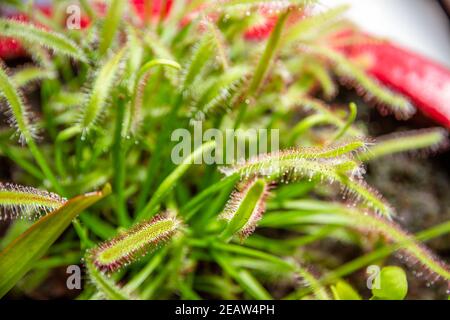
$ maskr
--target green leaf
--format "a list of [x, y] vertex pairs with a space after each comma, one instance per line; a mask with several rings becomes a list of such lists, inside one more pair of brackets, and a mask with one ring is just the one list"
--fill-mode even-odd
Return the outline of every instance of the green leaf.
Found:
[[352, 286], [347, 283], [343, 281], [339, 281], [336, 285], [331, 287], [333, 294], [335, 300], [362, 300], [361, 296], [355, 290]]
[[426, 128], [428, 129], [410, 130], [411, 131], [398, 132], [377, 138], [377, 144], [373, 145], [365, 152], [359, 155], [360, 161], [369, 161], [388, 155], [405, 152], [415, 153], [419, 151], [422, 153], [435, 152], [446, 146], [448, 141], [448, 133], [446, 129], [440, 128]]
[[372, 292], [375, 298], [387, 300], [403, 300], [408, 292], [408, 285], [406, 275], [402, 268], [394, 266], [389, 266], [382, 269], [380, 273], [380, 284], [379, 288], [372, 288]]
[[63, 207], [43, 217], [34, 224], [23, 234], [14, 241], [0, 253], [0, 297], [2, 297], [29, 271], [37, 260], [44, 255], [49, 248], [59, 237], [77, 215], [110, 193], [110, 186], [108, 185], [100, 192], [95, 192], [75, 197], [67, 202]]
[[261, 179], [260, 180], [250, 181], [242, 190], [238, 191], [236, 190], [231, 196], [220, 218], [228, 222], [226, 229], [222, 233], [222, 239], [227, 240], [231, 239], [234, 234], [238, 234], [243, 239], [253, 232], [265, 209], [265, 202], [268, 192], [267, 183]]
[[125, 0], [112, 0], [110, 4], [107, 14], [104, 21], [103, 26], [100, 37], [100, 41], [99, 50], [102, 56], [106, 54], [111, 46], [111, 45], [118, 30], [125, 5]]
[[36, 27], [35, 25], [7, 19], [0, 19], [0, 35], [11, 37], [25, 41], [32, 44], [37, 44], [50, 49], [57, 53], [69, 56], [76, 59], [86, 62], [87, 59], [84, 53], [76, 43], [62, 34]]
[[13, 80], [13, 78], [9, 77], [6, 69], [1, 63], [0, 68], [0, 95], [5, 98], [7, 103], [7, 111], [6, 113], [9, 118], [10, 125], [15, 128], [20, 137], [20, 142], [28, 142], [34, 139], [37, 134], [37, 129], [33, 123], [32, 118], [32, 113], [29, 107], [24, 103], [24, 99]]
[[103, 112], [109, 96], [110, 96], [113, 85], [118, 73], [122, 59], [126, 53], [127, 47], [124, 47], [111, 57], [100, 69], [93, 85], [92, 91], [83, 108], [83, 115], [79, 122], [79, 124], [84, 134], [89, 132], [96, 123]]

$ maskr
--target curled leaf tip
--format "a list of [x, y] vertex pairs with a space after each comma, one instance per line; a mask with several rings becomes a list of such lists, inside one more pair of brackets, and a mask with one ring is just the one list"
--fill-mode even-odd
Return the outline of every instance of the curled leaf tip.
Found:
[[268, 198], [270, 186], [263, 180], [259, 179], [255, 179], [248, 182], [239, 190], [235, 190], [232, 194], [223, 211], [219, 218], [228, 221], [227, 229], [223, 232], [226, 237], [229, 237], [237, 233], [242, 240], [248, 237], [255, 229], [265, 210], [267, 197]]

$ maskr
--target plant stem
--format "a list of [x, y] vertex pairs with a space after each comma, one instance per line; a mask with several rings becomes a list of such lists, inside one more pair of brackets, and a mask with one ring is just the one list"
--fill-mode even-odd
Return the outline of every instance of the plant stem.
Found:
[[125, 150], [123, 150], [123, 140], [122, 135], [123, 121], [125, 113], [126, 99], [119, 94], [117, 101], [117, 111], [116, 126], [114, 136], [114, 143], [112, 149], [112, 157], [114, 172], [114, 187], [117, 203], [117, 213], [120, 226], [126, 227], [130, 225], [131, 221], [127, 211], [125, 192]]
[[[247, 92], [246, 96], [251, 99], [258, 91], [266, 76], [270, 66], [271, 66], [271, 62], [275, 55], [279, 45], [281, 39], [281, 35], [288, 17], [290, 14], [290, 9], [287, 9], [280, 15], [268, 41], [263, 54], [254, 73], [252, 81]], [[248, 107], [248, 103], [245, 102], [246, 99], [243, 99], [239, 107], [239, 112], [235, 124], [235, 130], [239, 127], [244, 117]]]
[[151, 218], [155, 214], [157, 210], [159, 205], [164, 198], [170, 191], [176, 183], [185, 173], [191, 166], [192, 164], [196, 163], [196, 159], [202, 156], [204, 152], [208, 152], [217, 145], [215, 141], [209, 141], [204, 144], [197, 149], [189, 156], [179, 165], [175, 169], [172, 173], [167, 176], [165, 180], [161, 183], [151, 199], [144, 209], [138, 214], [137, 219], [139, 220]]
[[55, 190], [62, 195], [65, 195], [65, 192], [63, 188], [51, 170], [46, 161], [40, 150], [32, 139], [28, 139], [27, 144], [31, 153], [35, 159], [45, 176], [50, 182]]

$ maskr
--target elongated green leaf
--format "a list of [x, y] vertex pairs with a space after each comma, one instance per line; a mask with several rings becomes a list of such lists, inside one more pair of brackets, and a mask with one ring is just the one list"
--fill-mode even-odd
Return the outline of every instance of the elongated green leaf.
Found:
[[138, 131], [141, 121], [142, 120], [141, 115], [143, 92], [149, 78], [150, 70], [155, 67], [159, 66], [163, 66], [172, 68], [178, 70], [182, 69], [180, 65], [174, 61], [165, 59], [155, 59], [148, 62], [141, 67], [135, 76], [135, 81], [134, 85], [132, 89], [133, 93], [131, 101], [130, 106], [127, 110], [127, 113], [124, 122], [124, 133], [122, 134], [124, 137], [128, 136], [130, 132], [134, 134]]
[[20, 136], [20, 142], [28, 142], [34, 139], [37, 131], [31, 119], [32, 117], [32, 113], [24, 102], [23, 98], [12, 78], [8, 76], [7, 72], [0, 64], [0, 94], [6, 99], [8, 107], [7, 112], [10, 124], [15, 128]]
[[83, 115], [79, 124], [82, 129], [84, 134], [88, 133], [96, 123], [101, 115], [105, 106], [109, 94], [117, 75], [122, 59], [124, 56], [126, 51], [126, 47], [124, 47], [114, 55], [112, 57], [100, 70], [95, 81], [90, 95], [84, 107]]
[[70, 39], [63, 35], [52, 31], [48, 31], [30, 24], [6, 19], [0, 19], [0, 35], [4, 36], [13, 37], [17, 39], [23, 40], [29, 43], [40, 45], [50, 49], [57, 53], [69, 56], [82, 61], [88, 61], [84, 53], [77, 44]]
[[363, 161], [370, 161], [374, 159], [388, 155], [405, 152], [420, 153], [432, 153], [439, 150], [439, 149], [448, 145], [448, 133], [446, 129], [440, 128], [432, 128], [430, 129], [424, 129], [401, 132], [391, 134], [377, 138], [378, 143], [370, 148], [358, 157]]
[[46, 253], [48, 249], [57, 239], [69, 225], [74, 218], [80, 213], [110, 193], [110, 186], [108, 185], [100, 192], [95, 192], [79, 196], [70, 200], [62, 207], [37, 221], [34, 225], [18, 238], [14, 241], [0, 253], [0, 297], [4, 296], [32, 267], [35, 262]]
[[118, 30], [122, 14], [124, 10], [125, 4], [126, 4], [124, 0], [114, 0], [110, 2], [109, 10], [106, 17], [104, 21], [102, 32], [100, 37], [101, 41], [99, 46], [101, 55], [105, 55], [110, 47]]
[[228, 240], [235, 234], [239, 234], [241, 238], [245, 238], [255, 230], [257, 222], [259, 221], [265, 209], [265, 203], [268, 193], [267, 183], [261, 179], [260, 180], [250, 181], [242, 190], [233, 192], [220, 218], [228, 221], [227, 226], [222, 235], [223, 239]]

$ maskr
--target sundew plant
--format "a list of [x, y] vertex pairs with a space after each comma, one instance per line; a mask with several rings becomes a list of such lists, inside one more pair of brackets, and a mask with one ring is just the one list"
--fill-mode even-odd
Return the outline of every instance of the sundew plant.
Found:
[[[432, 156], [447, 146], [446, 128], [405, 129], [382, 137], [372, 136], [368, 130], [367, 106], [396, 121], [399, 127], [416, 112], [414, 104], [367, 74], [362, 64], [347, 58], [336, 46], [341, 32], [357, 28], [341, 17], [348, 7], [324, 8], [319, 1], [297, 0], [260, 1], [256, 0], [81, 1], [56, 1], [51, 8], [41, 9], [31, 2], [6, 1], [7, 14], [0, 18], [0, 37], [23, 54], [18, 59], [3, 58], [0, 64], [1, 127], [0, 136], [0, 249], [0, 297], [32, 296], [50, 277], [65, 286], [68, 266], [81, 267], [81, 285], [67, 295], [79, 299], [408, 299], [408, 281], [433, 288], [439, 298], [446, 298], [446, 289], [450, 282], [450, 269], [443, 258], [428, 248], [424, 242], [450, 233], [449, 221], [412, 233], [398, 216], [398, 209], [366, 180], [366, 166], [398, 153]], [[220, 157], [235, 152], [235, 139], [244, 141], [243, 146], [264, 145], [264, 151], [225, 161]], [[173, 133], [180, 129], [190, 137], [182, 149]], [[176, 152], [183, 154], [181, 164], [173, 160]], [[266, 139], [248, 132], [268, 132]], [[348, 101], [342, 91], [359, 98]], [[199, 123], [203, 132], [198, 139]], [[64, 277], [55, 275], [62, 269]]]

